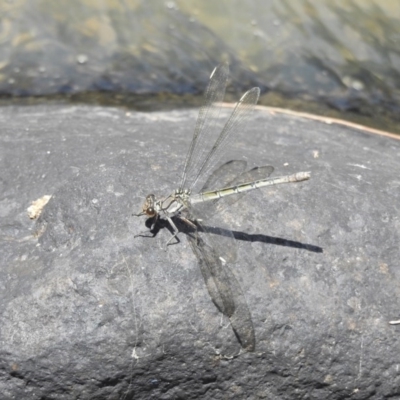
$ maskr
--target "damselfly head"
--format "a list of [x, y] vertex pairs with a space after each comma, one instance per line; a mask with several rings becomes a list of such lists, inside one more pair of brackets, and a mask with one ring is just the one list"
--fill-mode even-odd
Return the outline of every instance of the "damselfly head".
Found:
[[149, 217], [150, 218], [154, 217], [158, 214], [155, 208], [155, 204], [156, 200], [154, 195], [152, 194], [151, 194], [147, 196], [145, 201], [142, 207], [142, 211], [141, 212], [137, 214], [132, 214], [135, 216], [141, 216], [145, 215]]
[[147, 215], [148, 217], [152, 217], [156, 216], [157, 213], [155, 209], [155, 195], [151, 194], [147, 196], [145, 201], [143, 205], [143, 214]]

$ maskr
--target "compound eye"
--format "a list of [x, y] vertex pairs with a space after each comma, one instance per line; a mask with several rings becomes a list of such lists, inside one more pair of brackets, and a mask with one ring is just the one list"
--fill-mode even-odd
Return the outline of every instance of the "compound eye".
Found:
[[148, 207], [145, 212], [146, 212], [146, 215], [150, 217], [154, 217], [156, 214], [156, 212], [153, 207]]

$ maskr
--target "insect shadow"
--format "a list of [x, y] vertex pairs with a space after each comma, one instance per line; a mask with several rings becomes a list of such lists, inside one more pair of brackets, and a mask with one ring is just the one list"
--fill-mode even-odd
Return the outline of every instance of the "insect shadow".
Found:
[[[211, 227], [203, 224], [209, 233], [229, 237], [232, 233], [236, 240], [247, 242], [258, 242], [280, 246], [301, 249], [316, 253], [323, 253], [323, 248], [312, 244], [295, 241], [279, 237], [275, 237], [262, 234], [250, 234], [240, 231]], [[148, 218], [145, 223], [145, 225], [149, 230], [150, 235], [139, 235], [143, 237], [156, 237], [160, 230], [167, 228], [173, 235], [173, 230], [167, 220], [160, 218], [159, 217], [154, 225], [154, 218]], [[171, 217], [181, 233], [188, 235], [196, 235], [196, 229], [183, 222], [178, 216]], [[202, 232], [203, 230], [202, 226], [197, 225], [197, 232]], [[169, 245], [179, 244], [180, 240], [177, 236], [178, 241]]]

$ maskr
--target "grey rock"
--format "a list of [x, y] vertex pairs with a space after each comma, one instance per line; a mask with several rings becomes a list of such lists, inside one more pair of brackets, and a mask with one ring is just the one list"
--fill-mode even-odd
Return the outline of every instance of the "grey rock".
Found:
[[[399, 348], [400, 327], [388, 323], [399, 318], [399, 258], [400, 142], [353, 129], [292, 116], [257, 111], [246, 132], [241, 132], [232, 148], [231, 159], [247, 159], [249, 166], [272, 164], [278, 175], [311, 170], [311, 181], [256, 190], [217, 219], [235, 232], [239, 260], [230, 266], [246, 298], [254, 326], [256, 343], [254, 352], [243, 351], [228, 320], [212, 303], [195, 257], [183, 234], [179, 244], [164, 248], [171, 233], [164, 227], [153, 238], [133, 237], [146, 229], [145, 221], [130, 215], [139, 211], [146, 194], [168, 195], [176, 186], [197, 114], [197, 110], [149, 113], [127, 112], [118, 109], [86, 106], [42, 105], [26, 107], [11, 106], [0, 110], [1, 226], [1, 260], [0, 391], [2, 399], [222, 399], [226, 398], [311, 399], [376, 399], [400, 397]], [[37, 221], [30, 220], [26, 210], [32, 201], [46, 195], [53, 195]]]

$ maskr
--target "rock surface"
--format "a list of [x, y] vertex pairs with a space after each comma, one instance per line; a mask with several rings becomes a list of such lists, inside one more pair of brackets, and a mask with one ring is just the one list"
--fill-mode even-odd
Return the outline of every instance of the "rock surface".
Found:
[[[145, 221], [130, 215], [139, 211], [148, 192], [166, 196], [176, 187], [197, 114], [197, 110], [149, 113], [126, 112], [118, 109], [86, 106], [44, 105], [25, 107], [14, 106], [0, 109], [1, 226], [0, 271], [0, 391], [2, 399], [241, 399], [245, 398], [292, 399], [376, 399], [400, 397], [399, 349], [400, 327], [388, 323], [399, 318], [400, 300], [399, 267], [400, 141], [345, 127], [259, 110], [244, 132], [240, 132], [232, 150], [232, 159], [247, 159], [249, 166], [272, 164], [277, 176], [311, 170], [310, 181], [267, 188], [250, 193], [221, 216], [221, 223], [234, 231], [238, 248], [238, 261], [230, 266], [245, 295], [254, 326], [256, 342], [254, 352], [243, 352], [228, 321], [212, 303], [195, 257], [185, 237], [177, 244], [164, 249], [171, 232], [161, 228], [154, 238], [133, 237], [145, 229]], [[53, 195], [36, 221], [30, 220], [26, 208], [45, 195]]]

